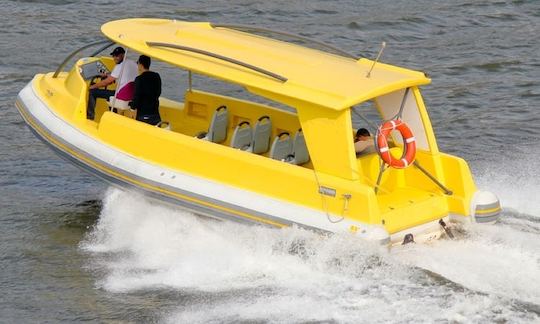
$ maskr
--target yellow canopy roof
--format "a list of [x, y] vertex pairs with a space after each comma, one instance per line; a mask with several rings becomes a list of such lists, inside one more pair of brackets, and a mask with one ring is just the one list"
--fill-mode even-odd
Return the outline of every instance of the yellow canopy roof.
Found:
[[[188, 22], [159, 19], [127, 19], [109, 22], [102, 26], [102, 32], [113, 41], [141, 53], [182, 68], [244, 86], [251, 91], [279, 101], [284, 98], [303, 101], [337, 110], [345, 109], [353, 105], [380, 95], [411, 86], [429, 84], [430, 80], [423, 73], [380, 63], [376, 64], [369, 78], [366, 76], [373, 62], [367, 59], [356, 60], [232, 29], [224, 28], [215, 28], [208, 22]], [[238, 61], [256, 67], [252, 69], [239, 64]], [[185, 48], [196, 50], [200, 52], [189, 51]], [[207, 53], [216, 54], [212, 56]]]

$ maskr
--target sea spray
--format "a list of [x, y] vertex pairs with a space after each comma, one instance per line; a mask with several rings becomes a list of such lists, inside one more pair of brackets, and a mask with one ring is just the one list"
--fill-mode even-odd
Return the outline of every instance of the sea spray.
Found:
[[[503, 320], [512, 317], [517, 323], [537, 320], [538, 316], [509, 299], [520, 293], [513, 290], [508, 299], [505, 294], [490, 295], [490, 289], [505, 288], [501, 275], [486, 276], [488, 281], [480, 286], [471, 285], [466, 280], [456, 286], [444, 283], [422, 268], [433, 268], [451, 279], [472, 278], [472, 272], [495, 263], [501, 266], [497, 270], [500, 275], [505, 267], [504, 258], [515, 253], [529, 241], [525, 237], [522, 242], [510, 239], [514, 232], [504, 236], [498, 253], [487, 256], [498, 259], [482, 263], [474, 253], [488, 251], [488, 245], [496, 241], [497, 235], [481, 234], [487, 237], [479, 239], [482, 243], [479, 247], [476, 240], [461, 242], [448, 241], [428, 247], [416, 246], [406, 247], [399, 256], [379, 246], [370, 245], [351, 234], [327, 236], [297, 228], [275, 229], [205, 219], [179, 209], [163, 206], [133, 193], [110, 189], [105, 195], [103, 209], [98, 222], [81, 246], [90, 256], [89, 262], [97, 275], [97, 286], [113, 293], [176, 292], [181, 300], [180, 306], [161, 313], [162, 320], [169, 323], [182, 322], [193, 323], [251, 321], [290, 322], [300, 321], [385, 322], [394, 320], [398, 315], [404, 321], [421, 321], [451, 320], [462, 322], [475, 317], [491, 321]], [[537, 299], [532, 286], [523, 285], [519, 279], [514, 288], [520, 290], [532, 301]], [[524, 275], [530, 277], [536, 274], [532, 261], [525, 264]], [[461, 262], [459, 255], [465, 255], [466, 265], [455, 266]], [[503, 248], [511, 242], [515, 246]], [[516, 258], [509, 258], [508, 262], [514, 262]], [[418, 253], [419, 259], [413, 257]]]
[[192, 287], [201, 290], [218, 290], [228, 288], [240, 289], [268, 284], [272, 285], [283, 280], [296, 280], [306, 285], [316, 284], [318, 275], [338, 271], [355, 263], [362, 266], [371, 254], [378, 253], [380, 247], [361, 242], [351, 234], [324, 236], [314, 232], [291, 228], [280, 230], [257, 226], [251, 226], [202, 218], [182, 210], [156, 204], [137, 194], [110, 188], [105, 196], [103, 208], [98, 222], [81, 246], [87, 251], [115, 257], [107, 257], [108, 266], [113, 270], [104, 282], [105, 288], [114, 291], [128, 291], [162, 285], [180, 288]]
[[487, 159], [477, 163], [473, 168], [476, 175], [478, 188], [491, 191], [499, 197], [502, 207], [510, 209], [536, 218], [540, 218], [540, 179], [540, 161], [536, 158], [540, 153], [540, 147], [525, 145], [521, 147], [506, 147], [510, 150], [508, 155], [499, 155], [500, 151], [494, 152], [493, 159]]

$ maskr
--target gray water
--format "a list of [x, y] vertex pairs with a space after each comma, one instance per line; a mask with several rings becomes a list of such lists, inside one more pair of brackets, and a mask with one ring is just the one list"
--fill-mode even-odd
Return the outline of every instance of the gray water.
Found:
[[[540, 152], [540, 1], [465, 0], [369, 1], [121, 1], [0, 1], [0, 227], [0, 323], [60, 322], [169, 323], [271, 322], [378, 323], [434, 322], [447, 323], [521, 323], [540, 322], [540, 164], [537, 157]], [[203, 221], [181, 210], [175, 210], [109, 187], [54, 155], [26, 127], [13, 105], [17, 93], [36, 73], [54, 70], [71, 50], [100, 39], [100, 24], [124, 17], [155, 17], [254, 25], [290, 31], [321, 40], [358, 55], [374, 58], [383, 40], [388, 44], [381, 61], [427, 72], [434, 82], [422, 90], [442, 150], [466, 158], [480, 187], [498, 194], [505, 208], [502, 222], [493, 226], [473, 226], [461, 241], [439, 241], [431, 246], [414, 246], [389, 254], [346, 235], [326, 238], [296, 229], [278, 230]]]

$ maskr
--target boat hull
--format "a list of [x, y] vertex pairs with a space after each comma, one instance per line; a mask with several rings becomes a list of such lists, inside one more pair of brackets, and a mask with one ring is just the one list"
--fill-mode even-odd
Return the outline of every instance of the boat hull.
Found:
[[289, 226], [296, 226], [325, 233], [350, 232], [350, 228], [359, 228], [363, 230], [357, 234], [368, 240], [381, 242], [385, 244], [390, 242], [390, 236], [382, 226], [367, 224], [342, 218], [337, 222], [332, 222], [328, 219], [340, 219], [339, 215], [333, 215], [294, 204], [263, 196], [258, 194], [166, 168], [139, 159], [114, 148], [86, 133], [54, 113], [54, 109], [48, 106], [30, 82], [18, 95], [16, 105], [20, 113], [34, 134], [59, 155], [78, 167], [119, 188], [140, 192], [152, 198], [179, 206], [193, 213], [223, 220], [230, 220], [243, 223], [259, 224], [279, 228]]

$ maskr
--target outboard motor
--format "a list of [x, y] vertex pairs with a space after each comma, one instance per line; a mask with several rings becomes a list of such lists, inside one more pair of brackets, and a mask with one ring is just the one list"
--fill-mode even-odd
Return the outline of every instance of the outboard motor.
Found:
[[501, 208], [499, 200], [496, 195], [490, 192], [486, 191], [477, 191], [474, 195], [471, 204], [471, 209], [474, 221], [477, 223], [488, 224], [492, 224], [496, 222], [499, 218], [502, 209]]

